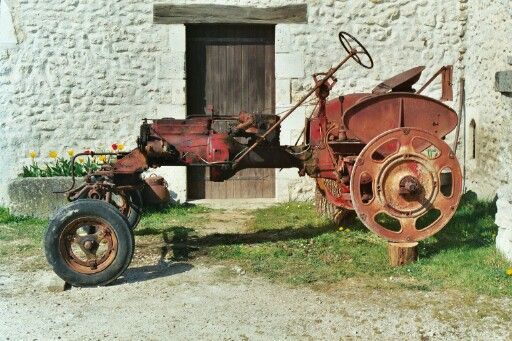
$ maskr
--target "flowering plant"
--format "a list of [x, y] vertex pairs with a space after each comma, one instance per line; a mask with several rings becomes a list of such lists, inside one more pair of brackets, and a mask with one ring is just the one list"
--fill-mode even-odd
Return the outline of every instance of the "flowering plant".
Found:
[[[72, 159], [75, 155], [75, 152], [72, 148], [67, 151], [67, 157], [59, 157], [58, 152], [53, 150], [48, 153], [48, 156], [52, 161], [41, 164], [36, 161], [38, 153], [32, 149], [28, 154], [32, 161], [30, 165], [23, 166], [22, 170], [21, 177], [44, 177], [67, 176], [72, 176]], [[86, 155], [77, 158], [74, 167], [74, 174], [77, 176], [84, 176], [90, 172], [98, 170], [103, 164], [110, 163], [112, 157], [104, 155], [94, 156]], [[124, 144], [112, 144], [112, 151], [120, 151], [124, 149]], [[83, 153], [92, 154], [92, 150], [87, 150]]]

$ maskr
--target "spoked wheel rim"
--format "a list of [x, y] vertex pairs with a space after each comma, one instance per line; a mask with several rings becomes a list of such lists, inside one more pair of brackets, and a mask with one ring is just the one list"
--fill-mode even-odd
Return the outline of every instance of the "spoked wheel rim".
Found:
[[[352, 202], [358, 215], [368, 228], [388, 241], [399, 242], [415, 242], [431, 236], [443, 228], [454, 215], [462, 194], [462, 175], [459, 164], [450, 148], [444, 141], [425, 131], [414, 128], [398, 128], [384, 133], [371, 140], [360, 154], [353, 169], [351, 180], [351, 188]], [[446, 194], [441, 189], [442, 172], [448, 169], [451, 173], [450, 193]], [[377, 218], [381, 213], [397, 221], [400, 226], [394, 229], [384, 226]], [[431, 211], [439, 212], [439, 216], [428, 222], [426, 226], [418, 227], [418, 221], [426, 216]], [[436, 149], [436, 156], [432, 158], [426, 156], [424, 151], [429, 145]], [[380, 157], [374, 158], [380, 150]]]
[[112, 264], [116, 257], [118, 249], [118, 241], [117, 236], [112, 227], [108, 222], [98, 217], [89, 216], [76, 219], [70, 222], [63, 230], [59, 239], [59, 249], [62, 256], [65, 261], [72, 270], [84, 274], [94, 274], [103, 271]]

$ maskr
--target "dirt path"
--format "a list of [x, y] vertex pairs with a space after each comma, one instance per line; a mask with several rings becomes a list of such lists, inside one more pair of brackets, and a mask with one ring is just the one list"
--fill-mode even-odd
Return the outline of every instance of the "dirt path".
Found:
[[56, 280], [51, 272], [19, 273], [3, 268], [0, 273], [0, 339], [20, 340], [73, 339], [96, 340], [107, 338], [130, 339], [232, 339], [236, 340], [373, 338], [388, 339], [405, 336], [409, 339], [510, 339], [512, 335], [507, 320], [512, 308], [511, 300], [492, 300], [464, 297], [454, 293], [427, 292], [403, 290], [382, 291], [363, 288], [361, 284], [349, 282], [341, 284], [336, 288], [321, 292], [303, 288], [292, 288], [247, 275], [241, 275], [241, 270], [185, 263], [165, 264], [133, 267], [114, 286], [86, 289], [75, 288], [62, 292], [50, 292], [47, 287]]

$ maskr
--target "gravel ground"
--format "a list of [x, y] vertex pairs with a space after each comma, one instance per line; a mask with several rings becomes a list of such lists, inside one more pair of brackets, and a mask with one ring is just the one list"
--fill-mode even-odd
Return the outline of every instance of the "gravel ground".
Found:
[[403, 289], [398, 282], [395, 290], [370, 289], [360, 283], [347, 281], [333, 287], [316, 290], [286, 286], [245, 274], [242, 269], [184, 263], [161, 263], [157, 265], [133, 266], [111, 286], [85, 289], [77, 288], [59, 292], [56, 288], [63, 285], [49, 270], [23, 273], [0, 267], [0, 339], [13, 340], [43, 340], [50, 339], [97, 340], [106, 338], [155, 340], [160, 339], [266, 340], [297, 339], [393, 339], [400, 338], [425, 340], [432, 339], [512, 339], [510, 320], [512, 313], [512, 300], [469, 297], [453, 292], [434, 292]]

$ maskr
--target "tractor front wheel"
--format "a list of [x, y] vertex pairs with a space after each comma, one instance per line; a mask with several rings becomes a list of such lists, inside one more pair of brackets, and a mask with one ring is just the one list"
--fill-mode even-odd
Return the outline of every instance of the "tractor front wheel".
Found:
[[70, 203], [58, 210], [50, 222], [46, 232], [44, 242], [46, 257], [56, 274], [64, 280], [74, 286], [85, 287], [105, 285], [113, 281], [124, 272], [130, 263], [134, 252], [134, 237], [126, 219], [114, 206], [101, 200], [89, 199], [81, 199]]

